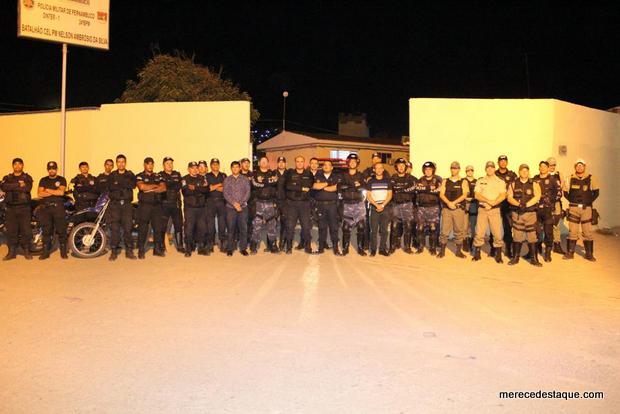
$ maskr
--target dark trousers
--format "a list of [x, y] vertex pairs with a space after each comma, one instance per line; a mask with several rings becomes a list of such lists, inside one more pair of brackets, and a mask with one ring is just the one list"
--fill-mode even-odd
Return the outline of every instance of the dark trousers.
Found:
[[216, 229], [216, 221], [217, 223], [217, 229], [218, 237], [222, 243], [226, 240], [227, 231], [226, 230], [227, 225], [226, 220], [226, 204], [224, 198], [208, 198], [206, 206], [207, 243], [212, 245], [215, 243]]
[[311, 241], [311, 228], [312, 224], [311, 215], [311, 206], [309, 200], [299, 201], [291, 200], [287, 200], [286, 204], [287, 206], [286, 218], [287, 232], [287, 241], [293, 242], [296, 224], [299, 220], [301, 227], [301, 239], [306, 243], [306, 247], [310, 247]]
[[137, 215], [138, 215], [138, 247], [140, 251], [144, 251], [149, 229], [149, 225], [152, 226], [154, 242], [157, 245], [163, 244], [162, 221], [162, 209], [160, 204], [139, 203]]
[[75, 210], [76, 212], [90, 208], [95, 207], [97, 200], [97, 199], [92, 200], [80, 198], [78, 197], [76, 201], [75, 202]]
[[545, 242], [546, 247], [552, 247], [554, 242], [553, 227], [553, 211], [551, 206], [547, 208], [539, 208], [537, 211], [537, 226], [538, 240], [541, 242]]
[[29, 248], [32, 237], [31, 216], [31, 210], [30, 205], [18, 205], [14, 206], [7, 206], [6, 213], [6, 234], [8, 246], [11, 248], [16, 248], [20, 243], [23, 249]]
[[388, 231], [390, 220], [391, 220], [389, 207], [386, 207], [383, 211], [379, 212], [375, 207], [371, 205], [370, 210], [370, 247], [371, 251], [376, 252], [377, 250], [377, 239], [379, 236], [379, 249], [382, 251], [388, 251], [387, 241], [388, 243]]
[[108, 217], [111, 224], [111, 247], [114, 249], [120, 249], [120, 242], [121, 230], [122, 230], [124, 242], [126, 250], [130, 250], [133, 249], [132, 229], [133, 225], [133, 207], [131, 202], [125, 202], [122, 204], [118, 201], [111, 201], [106, 214]]
[[171, 218], [173, 224], [175, 233], [182, 233], [183, 229], [183, 219], [181, 209], [177, 203], [173, 204], [163, 203], [161, 211], [162, 211], [161, 222], [162, 220], [162, 232], [166, 233], [168, 223]]
[[37, 213], [37, 217], [42, 227], [43, 237], [43, 242], [49, 247], [51, 244], [54, 233], [58, 235], [59, 244], [65, 245], [67, 241], [67, 224], [64, 207], [62, 203], [58, 202], [58, 203], [49, 204], [41, 206]]
[[323, 247], [326, 245], [328, 229], [329, 230], [331, 245], [337, 246], [339, 238], [338, 235], [339, 228], [338, 211], [338, 205], [337, 201], [316, 201], [317, 205], [319, 236], [319, 246]]
[[236, 233], [238, 236], [238, 244], [239, 250], [244, 250], [247, 248], [248, 238], [248, 208], [246, 207], [239, 212], [233, 208], [226, 207], [226, 217], [228, 237], [227, 246], [228, 251], [232, 251], [235, 250], [236, 243], [235, 238]]
[[205, 232], [205, 222], [204, 217], [205, 211], [204, 207], [185, 207], [184, 212], [185, 223], [184, 226], [184, 230], [186, 249], [191, 252], [195, 246], [195, 241], [202, 243], [202, 238]]

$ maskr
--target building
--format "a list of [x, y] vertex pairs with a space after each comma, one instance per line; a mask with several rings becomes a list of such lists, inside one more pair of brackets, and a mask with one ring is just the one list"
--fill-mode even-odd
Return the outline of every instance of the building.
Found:
[[335, 134], [285, 131], [257, 146], [257, 150], [264, 153], [269, 159], [273, 169], [278, 156], [285, 156], [289, 166], [293, 166], [294, 158], [299, 155], [304, 156], [306, 161], [313, 157], [321, 159], [332, 159], [344, 166], [345, 159], [351, 153], [357, 153], [361, 159], [361, 169], [371, 165], [371, 153], [380, 152], [383, 162], [391, 166], [397, 157], [408, 157], [409, 151], [408, 147], [392, 140], [373, 138], [365, 138]]

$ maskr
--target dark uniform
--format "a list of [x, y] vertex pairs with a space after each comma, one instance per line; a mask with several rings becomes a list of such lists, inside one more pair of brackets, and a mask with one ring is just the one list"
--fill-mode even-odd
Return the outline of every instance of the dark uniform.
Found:
[[366, 211], [364, 191], [366, 190], [366, 182], [363, 176], [359, 171], [354, 174], [350, 174], [347, 170], [342, 176], [342, 181], [339, 187], [342, 196], [343, 210], [342, 243], [343, 255], [348, 254], [352, 230], [356, 227], [357, 233], [357, 250], [359, 255], [366, 256], [364, 240], [366, 236], [366, 229], [367, 225], [366, 218]]
[[33, 182], [32, 177], [26, 173], [23, 172], [18, 175], [11, 173], [3, 177], [0, 188], [5, 193], [6, 215], [5, 219], [7, 242], [9, 250], [7, 256], [3, 259], [8, 260], [15, 258], [18, 245], [21, 244], [25, 257], [30, 259], [30, 244], [32, 237], [32, 232], [31, 221], [32, 217], [31, 206], [31, 193]]
[[293, 169], [288, 169], [284, 175], [282, 180], [278, 183], [280, 189], [285, 191], [286, 197], [287, 234], [286, 239], [286, 250], [287, 254], [291, 254], [293, 241], [295, 233], [295, 227], [299, 219], [301, 228], [300, 240], [305, 240], [305, 251], [312, 254], [311, 243], [311, 208], [309, 192], [313, 185], [314, 181], [314, 177], [310, 171], [305, 170], [300, 173]]
[[[283, 187], [278, 184], [277, 197], [277, 202], [279, 217], [279, 223], [280, 227], [279, 234], [279, 243], [278, 247], [280, 251], [285, 251], [286, 231], [286, 193]], [[282, 171], [276, 170], [279, 182], [283, 180], [283, 176], [287, 170]]]
[[[569, 226], [569, 234], [567, 238], [567, 252], [564, 259], [573, 259], [576, 244], [580, 235], [584, 244], [585, 256], [586, 260], [595, 261], [593, 254], [593, 229], [592, 231], [593, 219], [597, 216], [593, 207], [594, 202], [599, 196], [600, 192], [598, 184], [592, 175], [585, 173], [580, 177], [574, 172], [566, 181], [564, 185], [563, 193], [569, 202], [569, 208], [567, 212], [567, 219]], [[579, 160], [581, 162], [585, 165], [585, 161]]]
[[[202, 243], [202, 238], [205, 233], [205, 221], [204, 217], [205, 211], [205, 200], [206, 196], [209, 192], [208, 184], [204, 176], [200, 175], [192, 176], [189, 174], [183, 177], [182, 186], [185, 224], [184, 228], [185, 240], [185, 256], [189, 257], [196, 246], [197, 241], [198, 254], [206, 254], [207, 252]], [[190, 185], [194, 186], [194, 190], [189, 188]]]
[[70, 182], [73, 186], [73, 194], [75, 201], [75, 210], [78, 211], [95, 206], [100, 192], [97, 189], [97, 179], [91, 174], [84, 175], [82, 174], [77, 174]]
[[[163, 225], [162, 218], [163, 214], [162, 207], [162, 193], [153, 192], [145, 192], [139, 189], [138, 196], [138, 209], [137, 213], [138, 223], [138, 258], [144, 258], [145, 248], [150, 225], [153, 231], [154, 245], [153, 255], [158, 256], [164, 256], [163, 246], [164, 240]], [[158, 185], [163, 182], [160, 175], [154, 172], [150, 173], [143, 171], [136, 176], [136, 183], [140, 182], [151, 185]]]
[[[332, 244], [332, 248], [335, 255], [341, 255], [338, 248], [339, 236], [339, 223], [338, 204], [339, 196], [338, 191], [331, 192], [323, 190], [315, 190], [315, 201], [317, 210], [319, 234], [319, 253], [323, 252], [327, 245], [327, 234], [329, 229], [330, 239]], [[339, 186], [342, 181], [342, 176], [332, 170], [328, 177], [323, 171], [319, 171], [315, 176], [315, 183], [327, 183], [328, 188], [335, 185]]]
[[465, 203], [465, 210], [466, 214], [465, 221], [465, 239], [463, 245], [463, 250], [468, 253], [471, 250], [474, 237], [479, 205], [478, 200], [475, 199], [475, 188], [477, 181], [476, 177], [471, 180], [465, 178], [469, 187], [469, 191]]
[[[206, 220], [207, 226], [207, 242], [210, 251], [215, 243], [216, 231], [216, 220], [217, 222], [217, 233], [220, 243], [220, 251], [225, 253], [227, 236], [226, 223], [226, 203], [222, 191], [210, 191], [207, 196], [206, 201], [206, 212], [207, 216]], [[205, 177], [209, 185], [223, 184], [226, 174], [220, 171], [217, 176], [212, 172], [208, 172]]]
[[[500, 204], [500, 211], [502, 219], [503, 235], [503, 240], [506, 247], [506, 254], [508, 257], [512, 257], [512, 243], [513, 239], [511, 229], [512, 229], [511, 218], [511, 210], [510, 205], [506, 199]], [[517, 174], [513, 171], [507, 169], [503, 174], [498, 168], [495, 173], [495, 174], [506, 183], [506, 189], [512, 183], [516, 181], [518, 178]], [[489, 239], [489, 242], [492, 247], [493, 244], [493, 236], [491, 235]]]
[[422, 253], [426, 243], [426, 231], [428, 228], [429, 236], [429, 250], [432, 255], [436, 254], [436, 248], [438, 244], [439, 232], [440, 210], [440, 200], [439, 196], [442, 180], [440, 176], [433, 174], [430, 178], [424, 175], [417, 180], [416, 187], [417, 208], [416, 213], [417, 230], [418, 248], [415, 253]]
[[109, 259], [114, 260], [120, 251], [120, 247], [121, 229], [123, 236], [124, 244], [127, 258], [134, 259], [133, 248], [132, 230], [133, 226], [133, 191], [136, 186], [136, 177], [130, 170], [126, 170], [122, 173], [115, 169], [108, 177], [107, 185], [110, 201], [107, 212], [111, 226], [111, 242], [112, 254]]
[[161, 240], [164, 241], [165, 236], [169, 220], [171, 219], [174, 227], [175, 241], [177, 252], [183, 252], [183, 220], [181, 208], [181, 196], [180, 194], [182, 177], [179, 171], [174, 170], [169, 173], [162, 171], [159, 174], [162, 180], [166, 185], [166, 191], [163, 195], [162, 206], [162, 233]]
[[535, 204], [526, 208], [526, 204], [535, 197], [534, 180], [529, 178], [524, 182], [518, 179], [510, 184], [510, 190], [515, 201], [519, 202], [519, 206], [510, 205], [511, 215], [511, 222], [514, 240], [512, 249], [513, 256], [509, 263], [511, 266], [519, 262], [522, 243], [527, 242], [529, 249], [529, 257], [532, 265], [541, 266], [537, 256], [536, 245], [537, 237], [536, 232], [538, 204]]
[[[37, 217], [42, 227], [43, 235], [43, 248], [42, 255], [38, 258], [43, 259], [48, 258], [52, 247], [52, 241], [54, 233], [57, 233], [62, 258], [67, 258], [67, 227], [66, 214], [64, 206], [64, 196], [56, 195], [41, 198], [41, 203], [37, 211]], [[57, 175], [53, 177], [48, 176], [40, 179], [38, 186], [46, 189], [55, 190], [67, 186], [66, 178]]]
[[554, 241], [553, 226], [554, 228], [554, 218], [553, 216], [556, 203], [561, 198], [561, 187], [558, 174], [547, 174], [544, 178], [537, 174], [533, 179], [534, 182], [538, 183], [541, 189], [541, 197], [536, 211], [537, 215], [537, 229], [539, 244], [541, 247], [544, 240], [545, 245], [544, 256], [545, 262], [550, 262]]
[[266, 227], [267, 237], [267, 245], [270, 252], [277, 253], [276, 245], [277, 233], [277, 190], [278, 176], [276, 172], [271, 170], [263, 171], [255, 169], [251, 182], [251, 199], [254, 200], [254, 216], [252, 219], [252, 231], [250, 247], [251, 254], [255, 254], [260, 243], [262, 230]]
[[390, 234], [390, 251], [394, 252], [397, 248], [400, 236], [399, 230], [402, 226], [403, 238], [403, 250], [407, 253], [411, 253], [411, 242], [415, 221], [414, 194], [417, 181], [415, 177], [406, 173], [401, 176], [395, 172], [390, 178], [391, 185], [393, 193], [392, 203], [392, 216]]
[[96, 189], [98, 193], [98, 194], [102, 194], [107, 193], [109, 189], [108, 187], [111, 174], [100, 173], [96, 178]]

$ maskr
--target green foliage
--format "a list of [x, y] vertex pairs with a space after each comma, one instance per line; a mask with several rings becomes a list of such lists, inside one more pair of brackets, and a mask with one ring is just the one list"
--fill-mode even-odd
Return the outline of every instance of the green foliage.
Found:
[[[126, 88], [122, 95], [116, 102], [123, 103], [150, 102], [178, 102], [201, 101], [251, 101], [249, 94], [240, 90], [232, 81], [222, 78], [220, 73], [216, 73], [208, 68], [198, 64], [191, 59], [182, 55], [175, 56], [160, 54], [149, 60], [145, 66], [138, 74], [138, 81], [127, 80]], [[253, 123], [258, 120], [260, 113], [251, 105], [251, 122]]]

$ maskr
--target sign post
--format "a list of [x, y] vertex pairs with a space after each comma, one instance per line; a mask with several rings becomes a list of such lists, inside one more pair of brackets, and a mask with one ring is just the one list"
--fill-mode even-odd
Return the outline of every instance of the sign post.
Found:
[[18, 13], [17, 36], [21, 37], [62, 43], [62, 79], [61, 102], [61, 132], [60, 153], [61, 173], [65, 175], [66, 163], [66, 80], [68, 44], [105, 50], [109, 50], [109, 6], [110, 0], [18, 0]]

